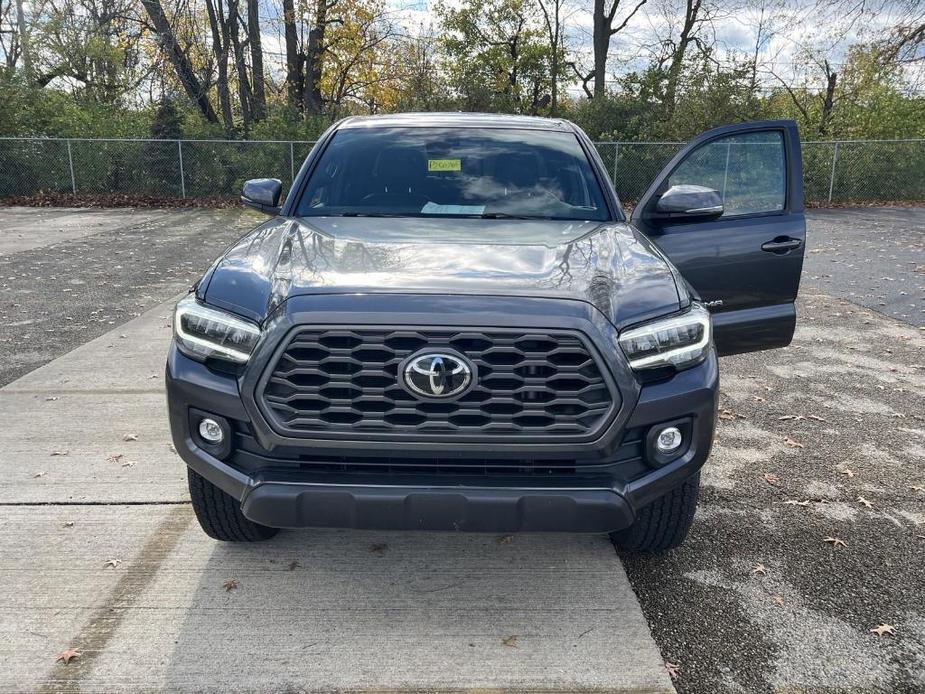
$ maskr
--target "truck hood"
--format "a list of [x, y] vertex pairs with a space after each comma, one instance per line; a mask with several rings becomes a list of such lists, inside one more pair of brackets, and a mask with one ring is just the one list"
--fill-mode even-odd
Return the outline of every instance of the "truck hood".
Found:
[[627, 223], [574, 221], [435, 218], [316, 217], [305, 219], [275, 218], [251, 231], [217, 261], [196, 288], [200, 299], [260, 322], [290, 296], [353, 293], [421, 293], [540, 297], [582, 301], [592, 304], [617, 326], [677, 310], [688, 298], [676, 281], [673, 268], [646, 238]]

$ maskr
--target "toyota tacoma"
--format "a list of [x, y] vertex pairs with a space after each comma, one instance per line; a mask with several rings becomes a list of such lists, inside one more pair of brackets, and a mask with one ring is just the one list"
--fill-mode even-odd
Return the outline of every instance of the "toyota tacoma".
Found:
[[193, 508], [206, 534], [223, 541], [270, 539], [280, 528], [333, 527], [497, 532], [554, 531], [610, 533], [616, 545], [630, 551], [661, 551], [681, 544], [691, 526], [717, 413], [719, 356], [786, 346], [792, 339], [805, 239], [800, 144], [793, 121], [747, 122], [708, 131], [684, 146], [655, 177], [627, 216], [608, 175], [637, 180], [653, 167], [651, 157], [625, 152], [607, 164], [581, 129], [565, 120], [478, 114], [406, 114], [348, 118], [333, 125], [316, 143], [284, 196], [278, 179], [253, 179], [243, 185], [242, 202], [271, 216], [221, 256], [177, 305], [166, 371], [170, 423], [176, 449], [186, 463]]

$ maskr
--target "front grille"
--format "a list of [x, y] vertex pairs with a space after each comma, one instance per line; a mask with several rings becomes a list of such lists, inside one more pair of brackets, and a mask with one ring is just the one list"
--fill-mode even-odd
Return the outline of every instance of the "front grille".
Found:
[[[579, 333], [570, 331], [532, 332], [510, 330], [434, 329], [352, 329], [335, 327], [313, 328], [302, 329], [293, 335], [257, 391], [265, 413], [278, 430], [295, 435], [351, 433], [382, 433], [387, 437], [408, 435], [471, 436], [521, 440], [542, 437], [564, 440], [593, 436], [606, 424], [617, 405], [612, 386], [593, 351]], [[471, 389], [456, 399], [444, 401], [422, 400], [410, 394], [399, 382], [398, 371], [403, 360], [421, 349], [450, 349], [465, 355], [476, 367], [477, 381]]]
[[643, 459], [643, 430], [637, 428], [626, 431], [619, 447], [606, 457], [579, 460], [573, 459], [528, 458], [454, 457], [412, 457], [397, 455], [321, 455], [310, 449], [282, 446], [267, 451], [258, 443], [246, 422], [235, 422], [235, 436], [232, 456], [227, 462], [237, 469], [252, 477], [272, 477], [310, 473], [403, 476], [453, 477], [547, 477], [580, 474], [590, 475], [602, 473], [619, 468], [621, 479], [629, 480], [651, 471]]

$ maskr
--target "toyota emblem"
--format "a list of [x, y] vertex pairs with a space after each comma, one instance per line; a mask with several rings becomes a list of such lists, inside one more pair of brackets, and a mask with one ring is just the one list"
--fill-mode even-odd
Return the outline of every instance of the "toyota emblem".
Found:
[[473, 366], [462, 355], [431, 352], [412, 357], [405, 363], [402, 373], [404, 384], [413, 394], [429, 398], [449, 398], [460, 394], [467, 390], [473, 381]]

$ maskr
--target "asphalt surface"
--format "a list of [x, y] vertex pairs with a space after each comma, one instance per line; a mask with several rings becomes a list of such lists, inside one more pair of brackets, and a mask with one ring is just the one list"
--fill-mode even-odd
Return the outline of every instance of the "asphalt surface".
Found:
[[224, 249], [261, 219], [258, 214], [240, 210], [71, 210], [36, 208], [1, 208], [0, 213], [0, 386], [5, 384], [121, 324], [189, 287]]
[[[816, 210], [809, 214], [809, 246], [799, 307], [800, 323], [793, 345], [785, 350], [727, 358], [722, 361], [722, 410], [714, 452], [703, 476], [702, 504], [687, 545], [660, 558], [624, 556], [622, 560], [665, 661], [679, 665], [675, 685], [680, 692], [753, 691], [925, 691], [925, 438], [925, 286], [925, 209]], [[4, 255], [4, 217], [0, 210], [0, 383], [5, 383], [104, 332], [186, 287], [249, 222], [236, 212], [168, 212], [160, 225], [149, 222]], [[882, 624], [893, 625], [895, 635], [877, 636], [869, 630]], [[826, 538], [842, 539], [846, 545], [833, 546]]]
[[811, 210], [809, 216], [808, 252], [804, 266], [804, 284], [916, 326], [925, 326], [925, 209], [921, 208], [851, 209]]

